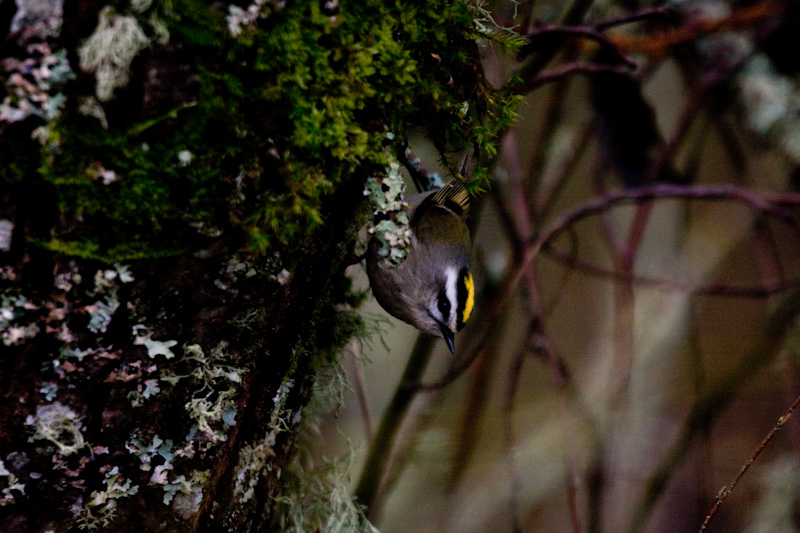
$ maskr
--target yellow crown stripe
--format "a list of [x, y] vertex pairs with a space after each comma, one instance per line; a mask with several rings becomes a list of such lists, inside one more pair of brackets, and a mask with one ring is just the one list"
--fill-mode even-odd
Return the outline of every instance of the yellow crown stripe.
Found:
[[468, 271], [463, 279], [465, 287], [467, 292], [467, 296], [462, 315], [462, 324], [467, 322], [472, 312], [474, 304], [474, 284], [471, 272]]

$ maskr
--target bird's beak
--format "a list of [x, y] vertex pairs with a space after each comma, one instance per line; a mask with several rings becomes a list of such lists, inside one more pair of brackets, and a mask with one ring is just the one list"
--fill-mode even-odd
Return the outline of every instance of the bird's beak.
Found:
[[449, 349], [453, 355], [454, 353], [454, 333], [448, 328], [444, 324], [439, 324], [440, 329]]

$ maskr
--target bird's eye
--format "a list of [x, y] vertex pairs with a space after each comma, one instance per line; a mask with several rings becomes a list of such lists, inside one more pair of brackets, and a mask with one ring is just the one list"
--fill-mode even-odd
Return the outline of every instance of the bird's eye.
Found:
[[451, 305], [446, 295], [443, 293], [439, 295], [438, 304], [438, 309], [443, 319], [446, 320], [449, 318]]

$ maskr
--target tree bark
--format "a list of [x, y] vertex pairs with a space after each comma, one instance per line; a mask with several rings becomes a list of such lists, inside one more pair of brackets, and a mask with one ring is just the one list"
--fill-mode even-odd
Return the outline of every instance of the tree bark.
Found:
[[344, 274], [358, 231], [370, 212], [363, 204], [364, 180], [383, 169], [414, 128], [427, 127], [438, 147], [458, 151], [487, 142], [513, 115], [513, 102], [485, 85], [475, 45], [474, 8], [467, 2], [372, 3], [256, 2], [251, 9], [183, 0], [104, 7], [101, 2], [43, 2], [2, 3], [1, 21], [9, 31], [3, 46], [7, 98], [0, 108], [0, 260], [2, 352], [0, 363], [0, 531], [62, 531], [97, 528], [118, 531], [256, 531], [275, 527], [274, 499], [282, 471], [288, 463], [316, 374], [361, 326], [351, 307], [359, 302]]

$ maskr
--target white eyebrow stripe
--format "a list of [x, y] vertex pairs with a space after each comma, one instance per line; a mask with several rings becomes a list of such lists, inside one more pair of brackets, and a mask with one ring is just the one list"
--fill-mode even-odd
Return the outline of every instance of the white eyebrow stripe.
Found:
[[447, 320], [448, 325], [454, 324], [454, 318], [458, 311], [458, 291], [457, 287], [458, 279], [458, 271], [452, 267], [448, 267], [446, 270], [446, 288], [445, 290], [447, 299], [450, 303], [450, 315], [442, 318]]

